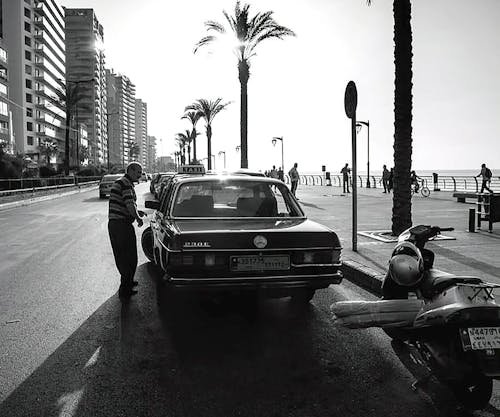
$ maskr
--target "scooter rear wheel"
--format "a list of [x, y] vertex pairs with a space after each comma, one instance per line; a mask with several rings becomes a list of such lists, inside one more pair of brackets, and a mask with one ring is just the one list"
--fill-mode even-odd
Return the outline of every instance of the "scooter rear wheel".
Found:
[[485, 376], [481, 376], [473, 383], [467, 382], [457, 383], [452, 386], [452, 388], [458, 400], [467, 408], [471, 410], [476, 410], [485, 408], [491, 400], [493, 383], [492, 378]]

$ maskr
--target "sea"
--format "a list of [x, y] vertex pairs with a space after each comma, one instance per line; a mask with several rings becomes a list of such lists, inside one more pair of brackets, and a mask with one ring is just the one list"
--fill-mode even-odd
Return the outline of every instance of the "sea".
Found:
[[[417, 175], [425, 177], [432, 177], [432, 173], [436, 173], [440, 176], [467, 177], [472, 177], [480, 174], [480, 167], [477, 169], [439, 170], [440, 169], [432, 170], [419, 170], [415, 169]], [[376, 176], [378, 177], [382, 175], [382, 170], [370, 170], [370, 175]], [[314, 172], [299, 172], [300, 174], [309, 175], [322, 175], [322, 171], [318, 171]], [[492, 172], [494, 177], [500, 176], [500, 168], [496, 169], [490, 168]], [[362, 176], [366, 176], [366, 170], [358, 170], [357, 174]], [[331, 172], [332, 176], [340, 173], [338, 172]]]

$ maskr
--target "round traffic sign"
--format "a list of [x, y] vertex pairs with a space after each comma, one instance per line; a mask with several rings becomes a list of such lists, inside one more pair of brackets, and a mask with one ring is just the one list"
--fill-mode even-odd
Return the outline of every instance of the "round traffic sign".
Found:
[[346, 87], [344, 101], [345, 111], [348, 118], [352, 119], [355, 114], [357, 106], [357, 91], [355, 83], [353, 81], [349, 81]]

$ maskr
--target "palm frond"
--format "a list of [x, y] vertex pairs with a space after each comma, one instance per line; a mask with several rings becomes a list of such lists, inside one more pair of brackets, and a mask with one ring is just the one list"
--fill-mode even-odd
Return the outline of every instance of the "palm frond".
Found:
[[207, 26], [207, 31], [213, 30], [214, 31], [221, 34], [227, 33], [225, 28], [221, 23], [214, 21], [206, 21], [205, 24], [206, 28]]
[[208, 35], [196, 43], [194, 49], [193, 53], [195, 53], [202, 47], [211, 43], [212, 43], [217, 40], [217, 37], [213, 35]]

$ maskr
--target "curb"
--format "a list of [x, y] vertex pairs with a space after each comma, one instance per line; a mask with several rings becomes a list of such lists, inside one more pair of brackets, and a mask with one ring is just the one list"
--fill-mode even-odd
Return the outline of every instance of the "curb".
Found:
[[349, 258], [348, 260], [343, 260], [342, 267], [344, 278], [365, 289], [377, 296], [381, 297], [382, 295], [381, 287], [385, 274], [382, 274], [377, 271]]
[[26, 206], [36, 203], [51, 200], [70, 195], [94, 189], [98, 187], [92, 186], [94, 187], [82, 188], [78, 187], [78, 189], [62, 193], [56, 193], [44, 196], [36, 197], [32, 197], [32, 198], [15, 201], [3, 204], [0, 204], [0, 211], [6, 210], [19, 207]]

